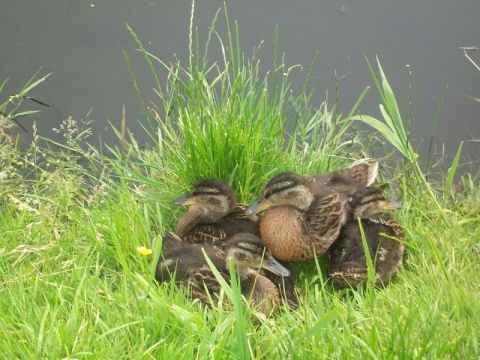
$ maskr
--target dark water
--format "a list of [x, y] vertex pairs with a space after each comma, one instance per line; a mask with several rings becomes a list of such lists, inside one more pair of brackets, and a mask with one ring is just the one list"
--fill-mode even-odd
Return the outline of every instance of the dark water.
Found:
[[[335, 90], [335, 71], [339, 79], [339, 106], [342, 113], [347, 113], [365, 87], [372, 84], [364, 56], [373, 61], [378, 56], [396, 94], [404, 119], [407, 119], [410, 71], [412, 75], [412, 137], [414, 144], [423, 144], [421, 153], [424, 157], [444, 88], [449, 88], [439, 116], [435, 137], [436, 156], [441, 156], [444, 143], [447, 156], [452, 158], [461, 140], [480, 139], [480, 104], [468, 97], [480, 98], [480, 72], [468, 60], [459, 46], [480, 46], [480, 0], [449, 1], [445, 0], [355, 0], [335, 1], [331, 0], [265, 1], [226, 1], [230, 19], [239, 22], [242, 47], [247, 54], [264, 39], [260, 56], [264, 70], [273, 65], [273, 43], [276, 25], [279, 33], [279, 52], [285, 52], [286, 65], [302, 64], [306, 70], [317, 51], [318, 56], [311, 83], [317, 90], [318, 105], [324, 99], [326, 90], [333, 97]], [[153, 90], [154, 83], [141, 55], [125, 26], [127, 21], [149, 51], [168, 63], [176, 54], [185, 64], [187, 59], [189, 22], [191, 7], [190, 1], [148, 0], [144, 1], [108, 0], [94, 2], [66, 0], [19, 0], [1, 2], [2, 23], [0, 29], [0, 80], [12, 77], [0, 97], [0, 102], [16, 91], [42, 66], [42, 74], [54, 73], [32, 96], [52, 105], [39, 114], [20, 120], [31, 132], [33, 119], [37, 122], [41, 134], [56, 137], [49, 131], [70, 115], [77, 119], [88, 117], [96, 121], [93, 125], [94, 138], [113, 143], [114, 137], [107, 120], [119, 126], [122, 106], [126, 106], [128, 127], [141, 142], [145, 138], [139, 124], [143, 117], [121, 53], [125, 49], [131, 57], [136, 77], [146, 99], [159, 103]], [[195, 3], [195, 24], [205, 35], [216, 11], [222, 6], [223, 2], [202, 0]], [[381, 118], [378, 108], [378, 98], [373, 87], [359, 109], [362, 113]], [[465, 154], [474, 161], [479, 161], [479, 143], [465, 142]], [[480, 51], [470, 51], [469, 55], [480, 65]], [[217, 29], [221, 34], [225, 27], [223, 18], [218, 21]], [[39, 108], [33, 102], [30, 108]]]

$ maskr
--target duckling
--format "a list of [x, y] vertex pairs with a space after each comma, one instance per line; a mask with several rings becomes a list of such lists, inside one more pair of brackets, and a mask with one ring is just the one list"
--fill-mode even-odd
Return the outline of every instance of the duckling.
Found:
[[248, 232], [260, 237], [260, 235], [257, 216], [246, 216], [244, 213], [246, 206], [238, 203], [234, 192], [230, 185], [218, 179], [206, 179], [200, 181], [195, 184], [191, 192], [175, 200], [173, 204], [190, 207], [180, 220], [177, 226], [176, 233], [182, 240], [193, 243], [222, 245], [219, 243], [239, 232]]
[[[226, 242], [239, 232], [252, 234], [260, 238], [258, 217], [254, 215], [248, 216], [244, 214], [246, 206], [238, 203], [234, 192], [230, 185], [220, 179], [205, 179], [196, 183], [191, 192], [175, 200], [174, 205], [190, 206], [179, 222], [175, 233], [186, 242], [202, 244], [212, 244], [225, 251]], [[281, 276], [267, 270], [263, 270], [263, 275], [270, 279], [281, 291], [282, 297], [292, 309], [296, 309], [299, 305], [295, 289], [293, 276]], [[283, 266], [288, 268], [287, 264], [282, 263]]]
[[252, 215], [268, 208], [260, 220], [260, 231], [262, 239], [271, 251], [274, 257], [281, 260], [295, 262], [308, 261], [323, 254], [337, 238], [350, 210], [348, 202], [350, 197], [357, 189], [370, 185], [376, 178], [378, 171], [378, 163], [375, 159], [365, 158], [354, 163], [350, 168], [337, 170], [305, 177], [292, 172], [284, 172], [271, 179], [266, 185], [262, 196], [246, 209], [245, 214]]
[[[366, 258], [359, 226], [357, 219], [361, 219], [361, 223], [365, 236], [370, 256], [375, 266], [375, 285], [379, 287], [386, 285], [398, 269], [401, 264], [405, 247], [403, 243], [405, 239], [404, 230], [395, 219], [384, 211], [401, 207], [398, 203], [387, 200], [382, 190], [377, 187], [365, 187], [357, 191], [352, 197], [350, 204], [353, 212], [341, 231], [338, 240], [333, 243], [329, 250], [329, 276], [333, 283], [341, 288], [354, 287], [361, 283], [365, 283], [368, 278], [368, 272]], [[398, 241], [385, 236], [383, 234], [398, 239]]]
[[[161, 282], [171, 278], [171, 274], [175, 274], [175, 281], [184, 286], [189, 286], [190, 296], [194, 299], [199, 299], [203, 304], [210, 305], [219, 301], [216, 297], [221, 290], [221, 286], [211, 270], [208, 266], [201, 248], [207, 254], [226, 281], [230, 282], [230, 276], [228, 268], [229, 261], [231, 260], [240, 279], [241, 290], [244, 297], [251, 299], [253, 305], [258, 306], [259, 311], [267, 315], [277, 310], [280, 300], [280, 294], [277, 287], [266, 277], [259, 273], [258, 269], [262, 268], [281, 276], [290, 276], [290, 272], [273, 258], [263, 243], [257, 236], [247, 233], [238, 233], [230, 239], [225, 251], [210, 244], [192, 244], [181, 242], [176, 249], [171, 250], [169, 256], [160, 261], [157, 266], [156, 279]], [[171, 234], [167, 236], [179, 240], [178, 236]]]

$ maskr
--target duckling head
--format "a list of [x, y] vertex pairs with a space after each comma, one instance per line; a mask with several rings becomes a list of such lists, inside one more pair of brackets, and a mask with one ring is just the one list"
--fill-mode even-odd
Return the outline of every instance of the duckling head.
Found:
[[314, 196], [306, 185], [305, 178], [293, 172], [283, 172], [270, 180], [266, 185], [262, 196], [256, 200], [245, 210], [245, 214], [248, 215], [255, 214], [263, 210], [276, 206], [292, 206], [301, 210], [306, 210], [311, 204], [314, 198]]
[[350, 201], [350, 205], [352, 209], [353, 218], [358, 218], [367, 219], [372, 218], [386, 211], [401, 208], [401, 204], [397, 202], [387, 200], [383, 191], [378, 187], [369, 186], [361, 188], [354, 193]]
[[239, 233], [233, 237], [228, 241], [226, 253], [226, 263], [227, 267], [230, 259], [231, 260], [238, 272], [241, 279], [246, 277], [254, 269], [258, 269], [262, 268], [280, 276], [290, 276], [290, 271], [280, 264], [270, 253], [263, 242], [255, 235], [247, 233]]
[[237, 203], [235, 194], [230, 186], [224, 181], [216, 179], [206, 179], [200, 181], [195, 184], [191, 192], [175, 200], [173, 205], [185, 206], [189, 206], [189, 210], [182, 219], [185, 224], [191, 225], [191, 223], [214, 223], [231, 212]]

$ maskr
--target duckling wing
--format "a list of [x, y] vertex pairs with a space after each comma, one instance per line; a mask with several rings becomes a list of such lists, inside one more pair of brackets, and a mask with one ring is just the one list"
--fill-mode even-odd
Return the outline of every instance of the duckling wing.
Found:
[[184, 236], [183, 240], [190, 243], [201, 244], [206, 244], [217, 245], [226, 239], [227, 237], [224, 227], [220, 224], [213, 224], [209, 225], [199, 225], [193, 229], [190, 233]]
[[[320, 199], [316, 199], [306, 213], [306, 222], [309, 226], [308, 232], [312, 239], [312, 241], [324, 248], [324, 252], [338, 236], [343, 225], [345, 224], [347, 215], [346, 205], [346, 201], [342, 199], [341, 194], [335, 193]], [[317, 247], [317, 254], [320, 249]]]

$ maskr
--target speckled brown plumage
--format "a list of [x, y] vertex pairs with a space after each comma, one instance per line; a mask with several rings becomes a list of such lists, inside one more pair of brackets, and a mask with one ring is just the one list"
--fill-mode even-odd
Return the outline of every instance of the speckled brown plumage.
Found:
[[[342, 230], [338, 239], [329, 249], [329, 275], [333, 283], [340, 287], [355, 287], [359, 284], [367, 282], [368, 276], [368, 268], [358, 220], [360, 218], [370, 256], [375, 266], [375, 286], [381, 286], [386, 285], [398, 269], [402, 261], [404, 249], [403, 242], [405, 238], [404, 231], [398, 222], [384, 210], [396, 208], [398, 204], [387, 201], [382, 190], [376, 187], [367, 187], [357, 191], [353, 196], [351, 202], [352, 214]], [[398, 239], [399, 241], [383, 236], [382, 234]]]
[[[216, 277], [208, 266], [202, 251], [205, 251], [227, 283], [231, 280], [228, 268], [228, 260], [231, 259], [239, 276], [243, 296], [251, 301], [253, 306], [266, 315], [277, 310], [280, 300], [280, 294], [278, 288], [269, 279], [258, 272], [259, 268], [265, 269], [280, 276], [290, 276], [289, 272], [273, 258], [261, 240], [252, 234], [244, 233], [238, 233], [225, 245], [225, 251], [210, 244], [193, 244], [176, 241], [177, 248], [169, 244], [169, 254], [160, 259], [157, 265], [156, 278], [160, 283], [174, 278], [177, 283], [190, 289], [191, 298], [198, 299], [206, 305], [216, 304], [221, 287]], [[175, 238], [175, 235], [170, 234], [166, 236]]]
[[265, 187], [263, 195], [246, 210], [246, 214], [255, 214], [262, 210], [267, 209], [260, 221], [260, 232], [263, 240], [276, 258], [286, 261], [298, 262], [311, 260], [316, 256], [322, 255], [337, 238], [349, 212], [348, 202], [350, 197], [357, 189], [369, 185], [375, 180], [378, 170], [378, 161], [369, 158], [360, 160], [354, 163], [351, 168], [338, 170], [306, 177], [290, 172], [281, 173], [269, 181]]

